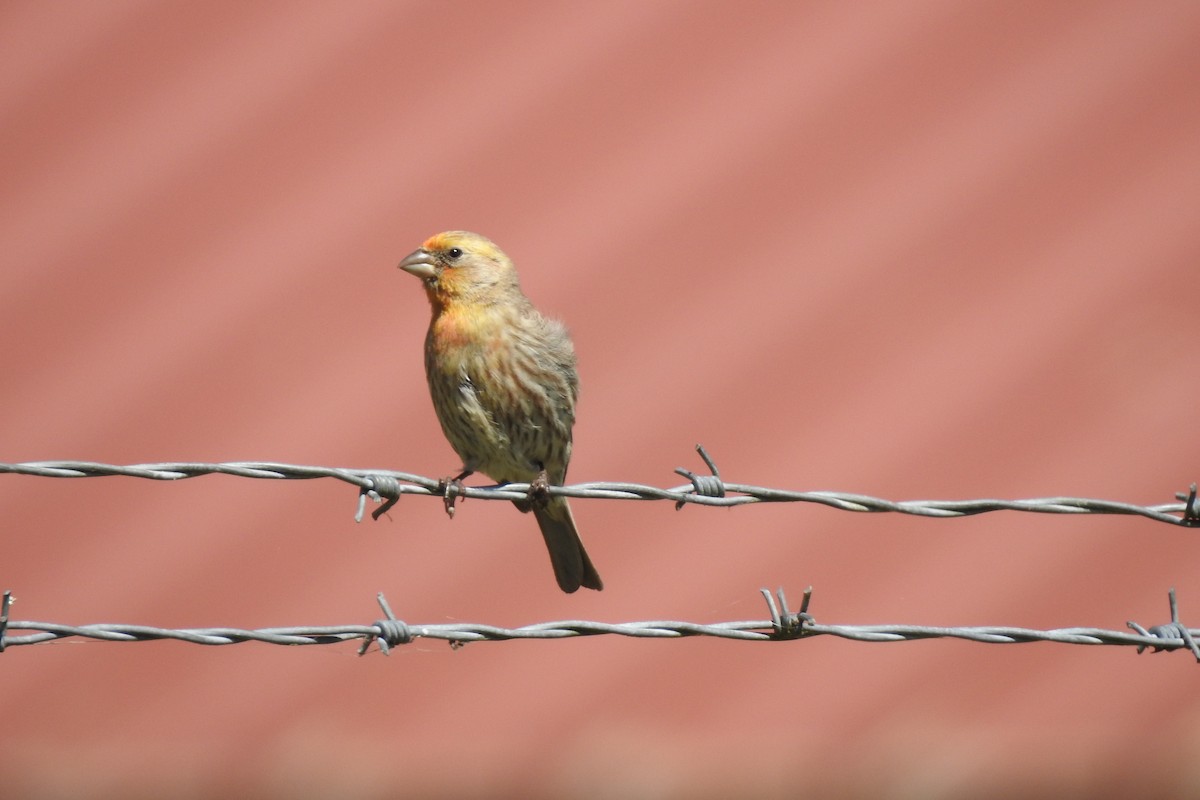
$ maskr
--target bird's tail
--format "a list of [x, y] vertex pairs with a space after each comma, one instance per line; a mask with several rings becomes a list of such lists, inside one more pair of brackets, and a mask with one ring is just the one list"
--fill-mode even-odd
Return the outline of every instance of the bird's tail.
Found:
[[558, 584], [564, 592], [571, 593], [582, 587], [600, 591], [603, 586], [599, 575], [589, 558], [580, 538], [567, 499], [562, 497], [551, 497], [545, 505], [535, 504], [533, 510], [546, 544]]

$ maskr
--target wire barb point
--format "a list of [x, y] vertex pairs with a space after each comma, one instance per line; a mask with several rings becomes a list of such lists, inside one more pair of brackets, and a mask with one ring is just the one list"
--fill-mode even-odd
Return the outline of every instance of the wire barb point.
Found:
[[1182, 520], [1182, 524], [1190, 526], [1200, 526], [1200, 504], [1197, 500], [1197, 483], [1194, 482], [1190, 485], [1188, 493], [1177, 493], [1176, 498], [1184, 501], [1184, 508]]
[[371, 513], [372, 520], [377, 520], [399, 501], [401, 495], [400, 482], [391, 476], [375, 474], [364, 476], [364, 482], [360, 489], [357, 510], [355, 516], [355, 523], [361, 522], [365, 509], [365, 502], [369, 498], [381, 506]]
[[[1195, 640], [1188, 627], [1180, 622], [1175, 588], [1171, 587], [1168, 594], [1171, 617], [1171, 623], [1154, 626], [1148, 629], [1133, 621], [1127, 622], [1127, 626], [1142, 635], [1162, 639], [1179, 639], [1183, 641], [1183, 645], [1189, 648], [1199, 664], [1200, 662], [1200, 647]], [[1164, 643], [1162, 646], [1145, 644], [1137, 646], [1137, 653], [1141, 654], [1148, 646], [1155, 653], [1176, 649], [1178, 645]]]
[[774, 596], [767, 588], [761, 588], [760, 592], [766, 600], [771, 617], [773, 632], [770, 638], [774, 640], [791, 640], [800, 638], [806, 635], [806, 627], [814, 623], [813, 617], [807, 612], [813, 592], [813, 586], [808, 586], [804, 593], [800, 610], [796, 613], [790, 612], [783, 587], [778, 588]]
[[[693, 485], [692, 494], [708, 497], [721, 498], [725, 497], [726, 489], [720, 477], [719, 471], [714, 462], [702, 444], [697, 444], [695, 448], [710, 471], [712, 475], [699, 475], [682, 467], [674, 469], [675, 473], [690, 480]], [[684, 500], [677, 500], [675, 506], [677, 512], [688, 502]]]
[[387, 619], [377, 620], [372, 624], [376, 632], [366, 637], [357, 652], [361, 656], [366, 653], [372, 642], [378, 642], [380, 651], [385, 655], [390, 655], [390, 649], [398, 645], [410, 643], [415, 637], [407, 624], [396, 618], [385, 598], [384, 594], [381, 592], [377, 594], [377, 600]]
[[11, 590], [6, 590], [0, 603], [0, 652], [4, 652], [6, 644], [5, 640], [9, 619], [9, 612], [13, 599]]

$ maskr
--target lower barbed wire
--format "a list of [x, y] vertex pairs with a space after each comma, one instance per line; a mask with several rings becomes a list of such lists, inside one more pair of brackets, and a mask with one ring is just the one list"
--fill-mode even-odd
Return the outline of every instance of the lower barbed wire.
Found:
[[[12, 593], [6, 591], [0, 613], [0, 652], [14, 646], [40, 644], [74, 638], [113, 642], [166, 640], [217, 647], [248, 642], [291, 646], [332, 644], [360, 640], [359, 654], [364, 654], [374, 642], [382, 652], [423, 639], [444, 640], [456, 647], [475, 642], [522, 640], [556, 640], [608, 635], [636, 638], [673, 639], [700, 637], [747, 641], [778, 642], [829, 636], [855, 641], [877, 643], [931, 639], [951, 639], [990, 644], [1052, 643], [1093, 646], [1122, 646], [1158, 652], [1188, 648], [1200, 663], [1199, 633], [1180, 623], [1174, 590], [1169, 591], [1173, 621], [1147, 629], [1134, 622], [1127, 623], [1134, 632], [1085, 627], [1073, 627], [1044, 630], [1007, 626], [928, 626], [908, 624], [853, 625], [820, 623], [809, 610], [813, 589], [807, 589], [799, 612], [790, 612], [782, 588], [774, 594], [760, 590], [767, 601], [770, 619], [702, 623], [661, 619], [619, 623], [579, 620], [536, 623], [514, 628], [469, 622], [416, 625], [396, 618], [381, 592], [376, 597], [387, 618], [368, 625], [276, 627], [251, 630], [224, 627], [177, 629], [114, 623], [81, 625], [11, 620]], [[14, 637], [12, 631], [33, 631]]]

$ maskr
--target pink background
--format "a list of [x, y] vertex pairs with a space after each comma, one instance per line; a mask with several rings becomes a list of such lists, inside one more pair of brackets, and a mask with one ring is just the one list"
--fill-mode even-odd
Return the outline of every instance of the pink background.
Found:
[[[1196, 432], [1200, 195], [1200, 5], [1193, 2], [827, 3], [281, 3], [19, 2], [0, 5], [0, 364], [0, 460], [86, 459], [110, 462], [266, 460], [448, 474], [459, 465], [436, 425], [420, 365], [427, 301], [395, 262], [436, 230], [465, 227], [491, 236], [515, 259], [530, 297], [572, 326], [583, 384], [571, 478], [676, 485], [703, 441], [729, 481], [917, 499], [1074, 495], [1163, 504], [1200, 476]], [[601, 639], [471, 645], [457, 652], [430, 640], [359, 659], [354, 648], [83, 643], [12, 649], [0, 656], [6, 740], [0, 758], [6, 796], [708, 796], [797, 794], [907, 797], [1181, 793], [1200, 789], [1200, 669], [1188, 653], [1137, 657], [1132, 649], [932, 641], [874, 645], [823, 638], [791, 644]], [[409, 623], [763, 619], [759, 586], [816, 587], [813, 611], [820, 622], [1107, 627], [1165, 622], [1167, 587], [1178, 586], [1184, 619], [1200, 626], [1196, 532], [1135, 518], [995, 514], [956, 520], [854, 514], [799, 504], [674, 511], [669, 503], [575, 501], [578, 523], [608, 589], [561, 595], [532, 522], [506, 504], [468, 501], [451, 523], [436, 500], [406, 497], [381, 523], [353, 524], [355, 489], [335, 482], [264, 482], [216, 476], [172, 483], [116, 478], [69, 481], [0, 475], [1, 583], [18, 595], [14, 619], [237, 627], [370, 623], [378, 590]]]

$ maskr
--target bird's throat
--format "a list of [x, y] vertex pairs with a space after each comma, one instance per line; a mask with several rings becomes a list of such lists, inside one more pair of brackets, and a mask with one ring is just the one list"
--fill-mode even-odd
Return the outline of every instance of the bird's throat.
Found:
[[462, 355], [474, 351], [485, 349], [490, 341], [494, 340], [494, 317], [473, 306], [455, 303], [450, 303], [435, 311], [429, 331], [429, 346], [438, 354], [447, 356]]

